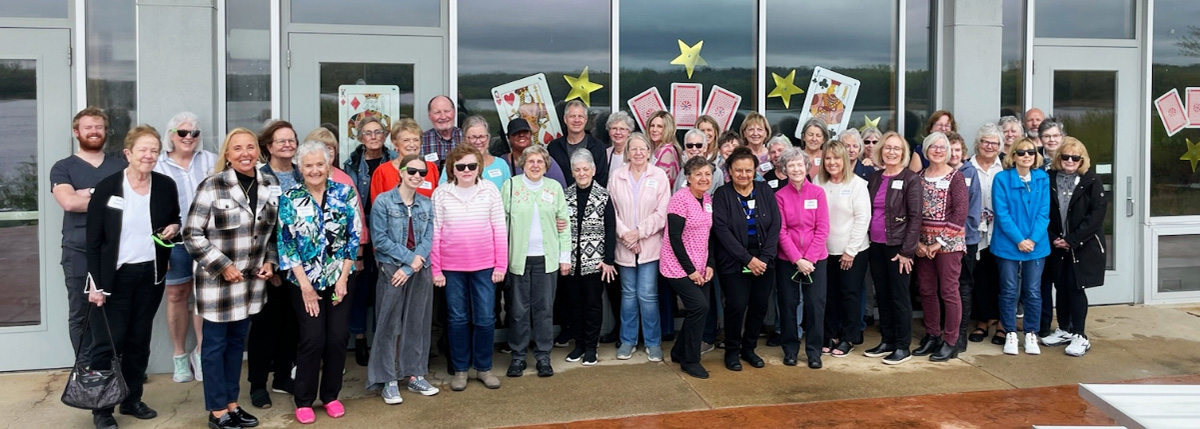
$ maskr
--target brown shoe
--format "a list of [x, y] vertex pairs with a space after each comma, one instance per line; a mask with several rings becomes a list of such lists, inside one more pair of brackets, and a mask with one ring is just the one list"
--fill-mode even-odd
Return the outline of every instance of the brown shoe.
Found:
[[487, 388], [492, 389], [496, 389], [500, 388], [500, 379], [491, 373], [491, 371], [483, 371], [481, 372], [477, 372], [476, 378], [484, 384]]

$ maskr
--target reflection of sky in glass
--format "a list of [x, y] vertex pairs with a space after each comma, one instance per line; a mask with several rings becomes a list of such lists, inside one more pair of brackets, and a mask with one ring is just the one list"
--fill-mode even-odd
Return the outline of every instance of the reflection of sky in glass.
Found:
[[515, 0], [500, 2], [492, 0], [460, 0], [458, 12], [459, 58], [459, 73], [464, 74], [507, 72], [523, 74], [567, 70], [580, 70], [587, 65], [592, 73], [610, 71], [610, 25], [611, 7], [608, 1], [580, 0], [568, 0], [556, 2], [549, 8], [545, 2], [536, 0]]
[[439, 0], [357, 0], [352, 2], [321, 0], [291, 0], [291, 21], [299, 23], [394, 26], [437, 27], [441, 24], [440, 14], [441, 8]]
[[683, 40], [688, 46], [704, 40], [701, 57], [705, 59], [709, 68], [754, 67], [754, 52], [756, 5], [753, 0], [663, 0], [652, 2], [623, 2], [621, 6], [621, 68], [626, 69], [639, 69], [670, 70], [683, 67], [669, 63], [679, 54], [678, 40]]
[[1036, 4], [1035, 17], [1035, 37], [1072, 38], [1101, 38], [1130, 39], [1134, 37], [1134, 0], [1038, 0]]
[[1158, 0], [1155, 7], [1153, 45], [1153, 64], [1188, 65], [1194, 65], [1200, 63], [1200, 51], [1194, 51], [1190, 54], [1176, 45], [1184, 37], [1190, 35], [1195, 40], [1200, 40], [1200, 23], [1195, 18], [1200, 15], [1200, 3], [1193, 0]]
[[931, 58], [929, 45], [930, 35], [930, 20], [931, 0], [911, 0], [907, 2], [906, 19], [906, 110], [911, 113], [916, 114], [917, 118], [908, 118], [905, 130], [906, 136], [911, 137], [916, 129], [920, 128], [925, 119], [926, 113], [932, 112], [933, 100], [933, 86], [930, 63]]
[[232, 1], [226, 3], [227, 48], [226, 77], [226, 120], [228, 128], [243, 127], [257, 130], [266, 119], [270, 117], [270, 3], [266, 0]]

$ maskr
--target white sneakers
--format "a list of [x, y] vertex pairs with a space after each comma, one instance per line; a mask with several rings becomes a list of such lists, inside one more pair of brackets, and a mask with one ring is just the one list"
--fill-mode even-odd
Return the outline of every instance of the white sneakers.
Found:
[[1057, 327], [1053, 333], [1045, 337], [1041, 337], [1040, 340], [1042, 345], [1053, 347], [1067, 344], [1071, 342], [1073, 335]]
[[1070, 344], [1065, 348], [1065, 354], [1070, 356], [1081, 357], [1090, 349], [1090, 341], [1081, 335], [1076, 334], [1071, 336]]
[[1005, 338], [1005, 343], [1003, 349], [1003, 353], [1010, 355], [1017, 355], [1019, 351], [1018, 350], [1018, 334], [1015, 332], [1007, 332]]

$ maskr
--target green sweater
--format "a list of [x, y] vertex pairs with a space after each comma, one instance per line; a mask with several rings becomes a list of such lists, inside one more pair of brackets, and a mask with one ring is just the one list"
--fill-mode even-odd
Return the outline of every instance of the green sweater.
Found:
[[[532, 216], [536, 204], [543, 242], [546, 274], [558, 271], [560, 262], [570, 263], [571, 240], [569, 223], [570, 218], [562, 187], [558, 182], [542, 177], [540, 190], [532, 190], [526, 184], [524, 174], [506, 180], [500, 192], [507, 217], [509, 245], [509, 272], [515, 275], [524, 275], [532, 224]], [[557, 230], [557, 219], [568, 221], [568, 227], [561, 231]]]

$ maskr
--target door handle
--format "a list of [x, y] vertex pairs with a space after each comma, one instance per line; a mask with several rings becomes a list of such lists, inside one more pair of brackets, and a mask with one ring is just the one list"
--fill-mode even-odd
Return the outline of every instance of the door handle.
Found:
[[1127, 175], [1126, 186], [1126, 196], [1127, 194], [1126, 203], [1126, 217], [1132, 217], [1134, 213], [1134, 202], [1132, 188], [1132, 177]]

